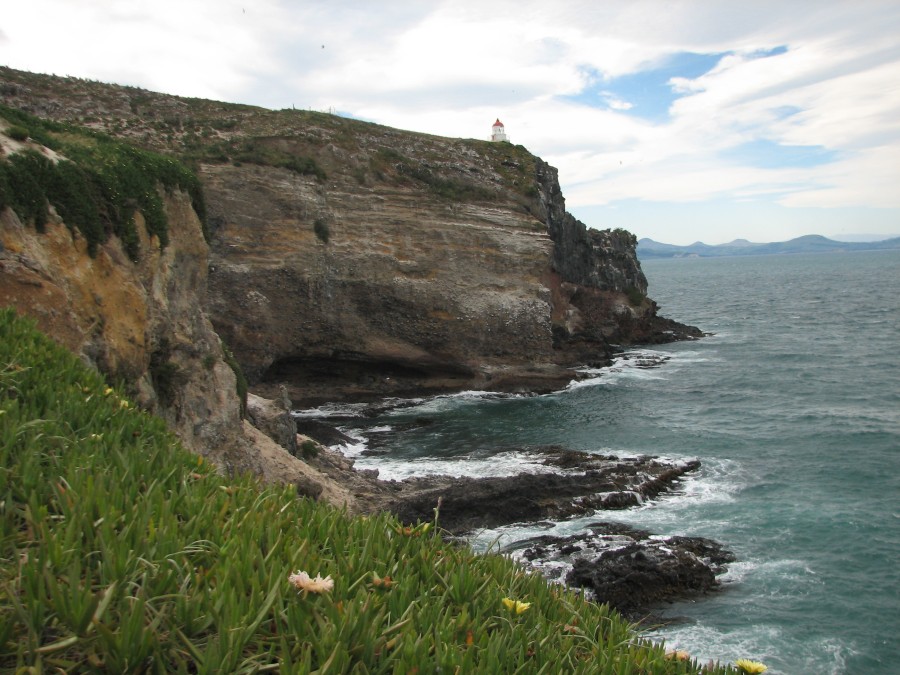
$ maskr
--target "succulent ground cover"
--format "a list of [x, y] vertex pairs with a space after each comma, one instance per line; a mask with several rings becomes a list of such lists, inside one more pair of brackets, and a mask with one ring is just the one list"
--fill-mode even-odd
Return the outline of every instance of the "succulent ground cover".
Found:
[[[364, 518], [297, 496], [292, 487], [263, 487], [250, 477], [223, 477], [200, 458], [185, 452], [159, 419], [139, 410], [97, 374], [10, 311], [0, 311], [0, 670], [11, 672], [331, 672], [509, 672], [698, 673], [698, 663], [645, 640], [616, 614], [522, 570], [505, 557], [482, 555], [444, 540], [434, 522], [404, 525], [387, 514]], [[706, 672], [729, 673], [728, 667], [709, 667]]]

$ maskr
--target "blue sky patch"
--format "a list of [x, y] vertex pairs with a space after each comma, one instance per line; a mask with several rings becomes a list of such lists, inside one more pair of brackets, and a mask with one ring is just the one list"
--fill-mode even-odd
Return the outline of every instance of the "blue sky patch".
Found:
[[789, 48], [785, 45], [781, 45], [770, 49], [761, 49], [754, 52], [749, 55], [750, 58], [765, 58], [780, 55], [786, 53]]
[[704, 54], [683, 52], [673, 55], [660, 67], [607, 80], [595, 69], [586, 69], [591, 83], [582, 93], [567, 98], [574, 101], [594, 107], [617, 110], [623, 113], [658, 122], [668, 119], [670, 106], [681, 95], [673, 90], [670, 81], [673, 77], [696, 78], [712, 69], [726, 53]]
[[741, 144], [719, 154], [722, 158], [742, 165], [765, 169], [786, 168], [806, 168], [818, 166], [834, 161], [838, 153], [820, 145], [782, 145], [770, 140], [761, 139]]
[[[617, 111], [654, 122], [663, 122], [669, 118], [669, 109], [673, 102], [685, 94], [676, 92], [670, 83], [673, 78], [695, 79], [710, 71], [728, 52], [710, 53], [680, 52], [671, 56], [661, 65], [654, 68], [607, 80], [599, 70], [586, 67], [585, 72], [591, 83], [584, 91], [567, 99], [598, 108]], [[786, 53], [788, 49], [785, 45], [768, 49], [762, 49], [745, 56], [752, 59], [766, 58]]]

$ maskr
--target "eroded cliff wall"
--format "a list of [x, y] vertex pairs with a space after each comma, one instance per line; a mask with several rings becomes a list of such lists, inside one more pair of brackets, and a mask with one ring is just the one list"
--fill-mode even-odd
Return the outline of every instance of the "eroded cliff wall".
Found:
[[49, 78], [0, 69], [2, 100], [39, 115], [88, 124], [153, 149], [188, 157], [195, 165], [206, 195], [211, 233], [207, 310], [215, 329], [233, 351], [256, 391], [270, 396], [284, 384], [295, 403], [463, 388], [548, 389], [560, 386], [572, 377], [570, 366], [604, 362], [615, 345], [672, 338], [674, 332], [657, 317], [636, 257], [634, 237], [625, 231], [592, 231], [567, 213], [555, 170], [520, 146], [412, 133], [324, 114], [293, 110], [275, 111], [170, 96], [67, 78]]
[[[109, 219], [116, 205], [100, 195], [95, 165], [73, 163], [65, 152], [94, 143], [92, 137], [76, 130], [58, 129], [51, 133], [34, 118], [26, 119], [33, 132], [56, 146], [54, 151], [30, 138], [9, 122], [9, 110], [0, 112], [0, 305], [34, 318], [42, 330], [105, 374], [109, 382], [123, 389], [132, 403], [165, 419], [185, 447], [205, 456], [227, 473], [251, 471], [267, 481], [293, 483], [308, 494], [353, 508], [356, 500], [349, 490], [288, 452], [295, 444], [296, 428], [283, 406], [280, 413], [294, 430], [278, 444], [241, 418], [241, 401], [233, 368], [225, 362], [222, 345], [203, 308], [206, 289], [208, 247], [196, 209], [195, 195], [157, 185], [154, 171], [146, 183], [158, 196], [162, 219], [152, 236], [140, 209], [127, 216], [131, 226], [119, 231]], [[72, 209], [71, 192], [61, 189], [62, 181], [77, 174], [83, 193], [103, 214], [93, 224], [113, 228], [103, 236], [89, 240], [99, 229], [86, 227], [85, 212]], [[127, 148], [115, 155], [118, 168], [126, 174], [142, 160], [155, 161], [148, 154], [134, 155]], [[60, 218], [57, 208], [76, 217], [78, 228]], [[68, 146], [58, 142], [62, 136], [70, 141]], [[257, 398], [256, 421], [261, 419]], [[87, 396], [104, 394], [86, 390]]]
[[635, 255], [635, 237], [625, 231], [593, 231], [567, 213], [555, 170], [520, 147], [471, 140], [449, 139], [339, 121], [309, 119], [293, 133], [266, 141], [294, 156], [312, 158], [328, 177], [301, 175], [283, 168], [241, 164], [203, 164], [201, 174], [209, 205], [212, 236], [210, 311], [215, 326], [238, 355], [254, 387], [267, 394], [274, 385], [286, 384], [294, 400], [304, 402], [468, 388], [543, 390], [558, 388], [574, 377], [569, 367], [606, 361], [614, 345], [632, 343], [636, 329], [655, 321], [655, 306], [645, 298], [646, 280]]
[[112, 238], [91, 258], [84, 239], [74, 235], [58, 217], [52, 216], [43, 233], [23, 224], [11, 208], [0, 213], [0, 305], [12, 307], [36, 319], [40, 328], [109, 376], [110, 382], [124, 382], [139, 405], [164, 417], [187, 446], [225, 463], [236, 461], [225, 456], [236, 443], [236, 432], [240, 427], [240, 402], [236, 393], [235, 375], [223, 359], [221, 344], [205, 313], [200, 310], [206, 275], [207, 246], [188, 196], [179, 194], [165, 198], [171, 242], [164, 249], [147, 235], [142, 222], [138, 222], [142, 254], [137, 262], [130, 261], [117, 238]]

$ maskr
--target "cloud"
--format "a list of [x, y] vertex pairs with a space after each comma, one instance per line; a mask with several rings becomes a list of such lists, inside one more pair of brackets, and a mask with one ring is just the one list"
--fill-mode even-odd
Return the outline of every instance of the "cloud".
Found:
[[206, 0], [136, 3], [123, 0], [32, 0], [5, 8], [0, 61], [25, 70], [89, 77], [179, 94], [263, 105], [335, 110], [391, 126], [441, 135], [487, 139], [493, 119], [501, 117], [511, 138], [557, 166], [570, 207], [602, 206], [629, 200], [663, 204], [744, 203], [759, 201], [794, 209], [868, 207], [898, 208], [900, 172], [900, 5], [890, 0], [868, 0], [858, 3], [822, 3], [817, 0], [759, 0], [754, 3], [636, 0], [625, 3], [567, 2], [448, 0], [424, 3], [389, 0], [374, 5], [364, 1]]
[[[8, 65], [35, 71], [83, 77], [139, 86], [182, 95], [227, 99], [257, 73], [273, 67], [266, 37], [280, 12], [276, 3], [266, 0], [250, 3], [227, 0], [215, 3], [162, 0], [153, 3], [89, 0], [76, 3], [47, 0], [32, 0], [28, 3], [15, 3], [4, 9], [4, 20], [8, 27], [11, 58], [4, 59]], [[246, 13], [241, 7], [252, 6]]]

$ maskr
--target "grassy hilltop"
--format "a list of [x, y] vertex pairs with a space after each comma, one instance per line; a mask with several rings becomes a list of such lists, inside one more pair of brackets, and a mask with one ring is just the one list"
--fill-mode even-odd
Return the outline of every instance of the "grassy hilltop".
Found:
[[[249, 478], [225, 478], [182, 448], [160, 420], [138, 410], [98, 375], [10, 311], [0, 311], [0, 670], [7, 672], [359, 673], [474, 672], [696, 673], [698, 664], [672, 656], [641, 638], [615, 614], [523, 571], [502, 556], [482, 555], [444, 540], [431, 522], [406, 528], [390, 516], [352, 517], [333, 507], [298, 498], [291, 488], [264, 487]], [[288, 577], [299, 570], [332, 579], [299, 591]], [[709, 667], [705, 673], [733, 672], [729, 668]]]

